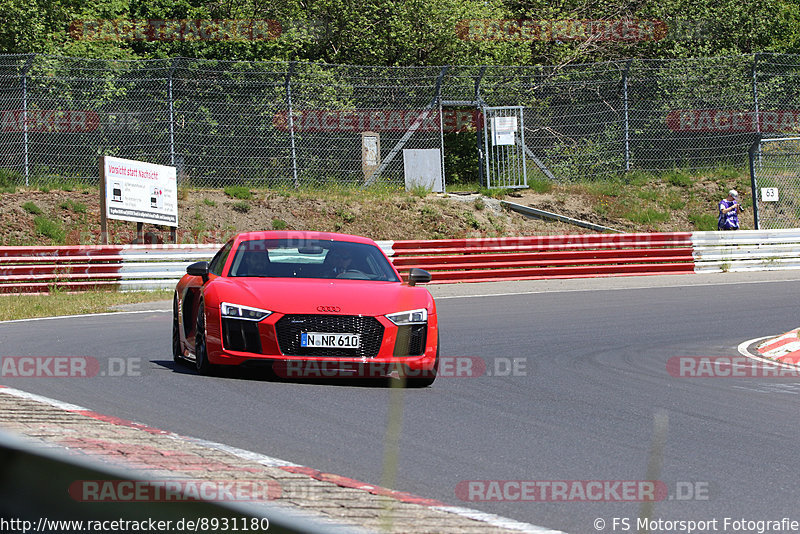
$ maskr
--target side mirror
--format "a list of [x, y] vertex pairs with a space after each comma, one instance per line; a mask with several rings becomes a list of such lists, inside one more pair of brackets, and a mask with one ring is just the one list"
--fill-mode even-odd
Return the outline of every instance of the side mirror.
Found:
[[409, 271], [408, 280], [408, 286], [414, 286], [419, 283], [427, 283], [431, 281], [432, 276], [428, 271], [421, 269], [417, 268], [413, 268]]
[[204, 284], [208, 279], [208, 275], [209, 271], [208, 269], [209, 265], [207, 261], [201, 261], [193, 263], [186, 267], [186, 271], [189, 275], [202, 277]]

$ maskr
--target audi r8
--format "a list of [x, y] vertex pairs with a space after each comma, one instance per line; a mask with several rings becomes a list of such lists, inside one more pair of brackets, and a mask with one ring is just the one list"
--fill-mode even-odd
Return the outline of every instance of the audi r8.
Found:
[[407, 386], [424, 387], [434, 382], [438, 369], [438, 327], [435, 303], [430, 293], [416, 284], [429, 282], [432, 275], [421, 269], [411, 269], [405, 282], [379, 245], [367, 238], [345, 234], [289, 231], [265, 231], [238, 234], [223, 245], [211, 260], [192, 263], [177, 285], [173, 301], [172, 345], [175, 362], [193, 362], [199, 373], [209, 374], [225, 366], [265, 364], [279, 375], [290, 378], [326, 378], [337, 377], [376, 378], [384, 376], [403, 377]]

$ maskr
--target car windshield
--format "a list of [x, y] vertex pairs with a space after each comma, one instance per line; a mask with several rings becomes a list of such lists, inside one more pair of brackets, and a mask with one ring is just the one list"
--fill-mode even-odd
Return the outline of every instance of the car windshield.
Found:
[[390, 282], [400, 281], [386, 258], [378, 247], [368, 244], [327, 240], [267, 239], [242, 241], [238, 246], [231, 265], [228, 276], [240, 277], [297, 278], [367, 280]]

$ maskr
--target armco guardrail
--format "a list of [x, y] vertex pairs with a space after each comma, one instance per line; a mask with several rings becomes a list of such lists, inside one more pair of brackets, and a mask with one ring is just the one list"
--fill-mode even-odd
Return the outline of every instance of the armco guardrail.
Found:
[[[380, 245], [403, 275], [415, 267], [430, 270], [434, 283], [442, 283], [659, 274], [697, 273], [730, 271], [789, 269], [800, 268], [800, 229], [786, 230], [719, 232], [599, 234], [409, 241], [380, 241]], [[173, 287], [191, 262], [210, 259], [221, 244], [185, 245], [68, 246], [57, 247], [0, 247], [0, 293], [46, 292], [55, 287], [71, 291], [90, 289], [149, 290]]]
[[415, 266], [431, 271], [434, 283], [585, 277], [644, 274], [689, 273], [694, 269], [690, 233], [666, 233], [654, 234], [635, 233], [631, 234], [598, 234], [443, 240], [394, 242], [392, 261], [402, 274]]
[[729, 232], [696, 232], [692, 234], [693, 253], [695, 264], [695, 272], [701, 273], [731, 271], [729, 272], [796, 269], [800, 268], [800, 229], [787, 229], [783, 230], [754, 230]]
[[0, 293], [15, 293], [47, 292], [54, 287], [71, 291], [98, 289], [145, 290], [173, 287], [190, 263], [211, 258], [221, 245], [214, 244], [188, 245], [47, 246], [41, 247], [0, 247]]

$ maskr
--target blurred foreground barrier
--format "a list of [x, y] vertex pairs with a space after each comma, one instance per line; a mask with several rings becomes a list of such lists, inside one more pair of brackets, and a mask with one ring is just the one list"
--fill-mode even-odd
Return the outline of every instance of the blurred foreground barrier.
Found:
[[[171, 525], [173, 529], [159, 528], [164, 531], [195, 530], [173, 528], [182, 521], [192, 520], [196, 524], [205, 519], [210, 523], [215, 519], [233, 521], [248, 527], [237, 529], [253, 532], [343, 534], [349, 530], [337, 525], [323, 523], [271, 503], [227, 502], [214, 502], [197, 500], [184, 493], [171, 494], [170, 499], [142, 501], [105, 499], [101, 502], [76, 500], [73, 489], [81, 481], [98, 482], [139, 481], [136, 486], [142, 490], [150, 482], [155, 488], [159, 483], [142, 474], [95, 462], [54, 447], [43, 448], [37, 443], [21, 439], [11, 434], [0, 432], [0, 526], [10, 526], [13, 532], [34, 531], [67, 534], [94, 530], [86, 523], [129, 524], [133, 522], [151, 524]], [[122, 529], [110, 527], [102, 531], [148, 531], [147, 528]]]
[[[414, 266], [432, 272], [434, 283], [472, 282], [533, 279], [694, 273], [800, 268], [800, 229], [785, 230], [718, 232], [601, 234], [377, 242], [404, 277]], [[186, 245], [55, 246], [51, 247], [0, 247], [0, 293], [50, 292], [55, 288], [70, 291], [90, 289], [148, 290], [172, 288], [191, 262], [210, 259], [222, 245], [218, 244]]]

